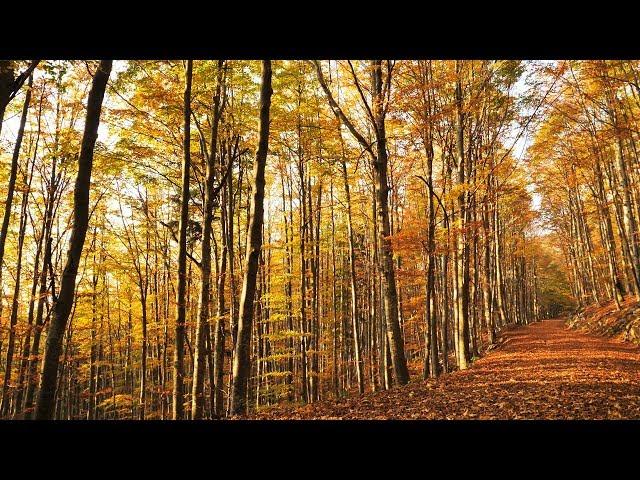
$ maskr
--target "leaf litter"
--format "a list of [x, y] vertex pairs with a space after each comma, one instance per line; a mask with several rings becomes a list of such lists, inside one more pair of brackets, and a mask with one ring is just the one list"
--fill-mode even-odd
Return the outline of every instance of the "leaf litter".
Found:
[[404, 386], [398, 386], [386, 391], [370, 392], [337, 400], [327, 400], [303, 406], [281, 405], [265, 409], [247, 418], [264, 420], [353, 419], [367, 420], [442, 419], [640, 419], [640, 347], [631, 343], [587, 334], [566, 328], [563, 321], [555, 319], [510, 329], [504, 332], [498, 347], [490, 350], [486, 356], [476, 361], [469, 369], [442, 375], [438, 379], [414, 380]]

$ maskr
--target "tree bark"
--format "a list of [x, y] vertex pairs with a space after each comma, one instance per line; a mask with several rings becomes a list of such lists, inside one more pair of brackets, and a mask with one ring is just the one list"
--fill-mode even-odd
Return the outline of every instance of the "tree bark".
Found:
[[[3, 219], [0, 234], [0, 317], [2, 312], [2, 279], [4, 255], [6, 241], [10, 220], [18, 168], [19, 158], [21, 149], [31, 96], [31, 89], [33, 82], [32, 76], [30, 76], [27, 90], [22, 110], [20, 124], [14, 147], [9, 176], [9, 182], [7, 188], [7, 196], [5, 201]], [[0, 116], [0, 126], [2, 119]]]
[[185, 72], [184, 111], [184, 126], [181, 201], [179, 227], [178, 278], [178, 283], [176, 300], [177, 314], [175, 329], [175, 335], [173, 391], [173, 420], [179, 420], [184, 418], [184, 355], [186, 308], [187, 267], [187, 228], [189, 217], [188, 209], [190, 197], [189, 185], [190, 181], [190, 130], [191, 96], [193, 60], [187, 60]]
[[[399, 322], [398, 299], [390, 238], [390, 228], [388, 198], [389, 191], [387, 175], [388, 154], [386, 144], [385, 120], [386, 110], [384, 103], [385, 93], [383, 87], [382, 60], [376, 60], [371, 63], [373, 91], [373, 108], [370, 120], [375, 133], [375, 152], [371, 145], [349, 120], [335, 101], [324, 78], [319, 61], [314, 62], [320, 84], [336, 117], [344, 123], [354, 137], [371, 157], [374, 171], [374, 182], [377, 214], [379, 226], [378, 234], [381, 257], [380, 265], [383, 276], [383, 288], [384, 310], [388, 342], [394, 373], [399, 384], [406, 384], [409, 380], [401, 328]], [[389, 77], [386, 84], [390, 84]]]
[[455, 292], [457, 313], [456, 317], [457, 323], [456, 348], [460, 370], [468, 368], [469, 352], [467, 341], [468, 331], [468, 311], [469, 296], [468, 261], [466, 237], [466, 214], [465, 169], [464, 142], [464, 123], [461, 72], [461, 62], [456, 60], [456, 72], [457, 76], [456, 89], [456, 157], [458, 171], [457, 186], [460, 190], [457, 195], [458, 219], [458, 228], [456, 234], [456, 281], [457, 287]]
[[272, 73], [270, 60], [263, 60], [262, 65], [262, 73], [260, 97], [259, 140], [253, 171], [253, 188], [251, 205], [249, 229], [246, 246], [244, 279], [241, 297], [238, 327], [238, 336], [235, 348], [233, 367], [233, 389], [231, 403], [231, 414], [236, 415], [242, 414], [246, 408], [246, 398], [248, 377], [250, 368], [250, 352], [251, 334], [259, 257], [262, 246], [263, 207], [265, 182], [265, 169], [268, 150], [270, 109], [272, 91], [271, 82]]
[[55, 303], [47, 340], [35, 418], [39, 420], [49, 420], [53, 418], [55, 403], [57, 373], [63, 338], [75, 296], [75, 283], [89, 220], [89, 197], [94, 148], [97, 138], [101, 110], [107, 82], [112, 68], [112, 60], [102, 60], [94, 76], [88, 99], [85, 125], [78, 162], [78, 170], [74, 192], [73, 225], [66, 264], [63, 273], [59, 295]]
[[211, 131], [210, 149], [206, 165], [205, 194], [204, 205], [203, 234], [201, 248], [201, 281], [199, 297], [199, 310], [196, 328], [196, 334], [192, 391], [191, 419], [201, 419], [204, 402], [203, 393], [205, 357], [205, 329], [209, 329], [209, 310], [211, 290], [211, 236], [213, 232], [213, 218], [214, 200], [223, 184], [217, 190], [214, 186], [216, 163], [218, 128], [222, 112], [221, 97], [223, 61], [218, 61], [218, 75], [216, 89], [213, 100], [213, 119]]

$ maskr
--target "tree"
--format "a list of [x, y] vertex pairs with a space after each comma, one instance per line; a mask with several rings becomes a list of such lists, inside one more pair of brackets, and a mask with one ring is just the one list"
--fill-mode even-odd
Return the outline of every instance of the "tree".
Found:
[[15, 72], [13, 62], [8, 60], [0, 60], [0, 133], [2, 130], [2, 126], [4, 119], [6, 108], [10, 102], [16, 95], [26, 80], [30, 77], [40, 61], [41, 60], [32, 60], [24, 72], [15, 77]]
[[[5, 201], [3, 219], [0, 229], [0, 316], [2, 311], [2, 267], [4, 259], [5, 246], [8, 232], [12, 208], [12, 204], [14, 195], [20, 154], [31, 97], [31, 88], [33, 84], [33, 77], [29, 75], [29, 82], [22, 110], [20, 124], [14, 147], [10, 170], [8, 186], [7, 187], [7, 196]], [[4, 115], [4, 109], [1, 109], [0, 114]], [[0, 115], [0, 127], [2, 119]]]
[[207, 155], [204, 206], [203, 236], [201, 247], [201, 273], [202, 277], [200, 290], [198, 322], [196, 328], [196, 347], [194, 355], [194, 372], [192, 394], [191, 419], [198, 419], [202, 418], [203, 400], [203, 392], [205, 357], [205, 335], [209, 325], [209, 301], [211, 293], [211, 239], [213, 224], [213, 212], [214, 202], [226, 182], [226, 178], [231, 169], [232, 158], [229, 159], [229, 164], [217, 187], [214, 186], [216, 167], [216, 156], [218, 149], [218, 129], [226, 100], [223, 96], [223, 85], [224, 61], [220, 60], [218, 64], [218, 73], [215, 93], [213, 99], [213, 116], [209, 151]]
[[[335, 115], [349, 130], [353, 136], [370, 156], [375, 174], [376, 212], [380, 226], [378, 239], [382, 255], [380, 267], [383, 273], [384, 305], [388, 339], [393, 367], [398, 383], [405, 384], [409, 381], [409, 377], [404, 350], [404, 344], [398, 316], [398, 301], [391, 243], [389, 239], [390, 229], [388, 198], [387, 163], [388, 165], [387, 142], [385, 128], [386, 104], [391, 83], [392, 62], [386, 61], [386, 78], [382, 71], [382, 60], [371, 61], [372, 94], [371, 107], [363, 94], [357, 77], [352, 68], [354, 82], [358, 88], [363, 103], [367, 110], [369, 122], [374, 132], [375, 138], [373, 142], [367, 140], [355, 127], [336, 102], [327, 84], [319, 61], [315, 61], [317, 75], [324, 92]], [[371, 146], [376, 145], [375, 151]]]
[[262, 245], [262, 233], [264, 206], [265, 169], [268, 150], [269, 132], [269, 114], [272, 92], [271, 80], [272, 76], [271, 61], [266, 59], [262, 63], [262, 72], [260, 98], [259, 137], [253, 171], [253, 187], [250, 217], [245, 256], [245, 268], [240, 305], [238, 332], [233, 365], [233, 392], [231, 402], [231, 414], [237, 415], [245, 412], [246, 404], [247, 385], [250, 363], [250, 351], [251, 333], [254, 311], [254, 304], [258, 263]]
[[87, 109], [84, 132], [78, 160], [78, 170], [74, 192], [73, 226], [67, 259], [58, 296], [55, 303], [53, 315], [49, 329], [42, 370], [42, 374], [35, 418], [39, 420], [53, 419], [58, 372], [63, 336], [66, 329], [74, 298], [75, 283], [89, 221], [89, 213], [88, 209], [92, 166], [102, 106], [107, 83], [112, 67], [112, 60], [101, 60], [95, 73], [87, 102]]
[[173, 392], [173, 420], [184, 419], [184, 353], [186, 310], [187, 261], [187, 232], [190, 192], [189, 188], [190, 180], [191, 155], [190, 147], [191, 99], [193, 60], [187, 60], [185, 72], [184, 111], [183, 156], [179, 227], [178, 278], [178, 284], [176, 300], [177, 314], [175, 329], [175, 336]]

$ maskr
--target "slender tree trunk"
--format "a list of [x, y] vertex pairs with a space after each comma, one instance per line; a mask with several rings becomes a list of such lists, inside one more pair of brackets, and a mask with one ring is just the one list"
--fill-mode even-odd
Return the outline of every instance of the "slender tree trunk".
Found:
[[221, 214], [222, 246], [221, 265], [218, 273], [217, 292], [217, 317], [214, 338], [214, 414], [219, 417], [223, 414], [224, 361], [225, 341], [225, 298], [224, 293], [227, 268], [227, 257], [230, 264], [234, 261], [229, 252], [233, 245], [233, 240], [230, 232], [233, 228], [233, 219], [229, 217], [229, 210], [226, 203], [233, 201], [232, 188], [232, 177], [229, 175], [223, 192]]
[[456, 157], [458, 172], [457, 184], [460, 189], [457, 199], [458, 215], [458, 228], [456, 234], [456, 252], [457, 298], [456, 307], [457, 311], [456, 348], [460, 370], [468, 368], [469, 352], [467, 340], [468, 334], [468, 311], [469, 294], [467, 242], [466, 225], [466, 193], [463, 188], [465, 184], [464, 128], [464, 124], [461, 73], [461, 63], [456, 60], [456, 67], [458, 78], [456, 85]]
[[[20, 122], [12, 157], [8, 184], [6, 192], [7, 196], [5, 201], [3, 219], [0, 229], [0, 320], [2, 315], [3, 302], [2, 295], [3, 290], [2, 279], [5, 245], [8, 232], [17, 175], [20, 154], [31, 96], [31, 90], [33, 79], [30, 75], [28, 87], [23, 105]], [[0, 128], [1, 130], [2, 117], [4, 114], [4, 107], [0, 111]], [[0, 77], [0, 84], [2, 79]], [[0, 104], [2, 99], [0, 97]]]
[[[21, 214], [18, 237], [17, 262], [14, 290], [13, 294], [9, 328], [10, 327], [5, 366], [5, 372], [0, 403], [0, 418], [5, 417], [9, 412], [9, 389], [11, 386], [11, 382], [13, 366], [13, 358], [15, 346], [17, 319], [18, 321], [19, 299], [21, 284], [22, 258], [27, 217], [26, 212], [28, 204], [29, 187], [23, 193], [21, 205]], [[25, 178], [29, 184], [31, 182]]]
[[372, 61], [373, 110], [371, 114], [371, 125], [375, 131], [375, 153], [370, 144], [347, 118], [336, 102], [326, 82], [319, 62], [315, 61], [317, 75], [322, 88], [334, 113], [347, 127], [353, 136], [370, 155], [373, 163], [375, 190], [377, 205], [377, 215], [380, 227], [378, 232], [381, 256], [381, 270], [383, 274], [383, 291], [385, 320], [387, 327], [387, 334], [392, 363], [399, 384], [406, 384], [409, 380], [401, 328], [399, 319], [398, 300], [391, 244], [389, 237], [391, 233], [390, 227], [388, 202], [389, 190], [387, 175], [388, 162], [387, 143], [385, 128], [385, 117], [386, 113], [385, 100], [385, 86], [390, 89], [390, 68], [387, 74], [387, 83], [383, 83], [382, 64], [381, 60]]
[[387, 143], [385, 128], [385, 114], [383, 104], [383, 88], [382, 61], [377, 60], [372, 63], [374, 95], [373, 108], [376, 131], [376, 145], [377, 157], [374, 165], [377, 208], [377, 215], [380, 223], [379, 236], [379, 242], [382, 260], [384, 306], [387, 329], [388, 344], [393, 368], [397, 382], [401, 385], [408, 383], [409, 375], [404, 348], [404, 342], [399, 320], [398, 299], [392, 249], [389, 237], [391, 233], [390, 229], [388, 199], [389, 191], [387, 176], [388, 166]]
[[363, 364], [360, 343], [360, 328], [358, 319], [357, 298], [357, 279], [355, 261], [355, 244], [352, 223], [352, 215], [351, 198], [346, 165], [346, 163], [343, 158], [340, 163], [346, 201], [347, 211], [347, 224], [349, 248], [350, 277], [351, 297], [351, 313], [356, 371], [359, 393], [364, 393], [364, 383]]
[[175, 335], [173, 391], [173, 420], [180, 420], [184, 418], [184, 355], [186, 311], [187, 271], [187, 227], [189, 219], [189, 210], [190, 192], [189, 188], [190, 178], [190, 130], [191, 96], [193, 60], [187, 60], [185, 72], [183, 153], [181, 197], [179, 228], [178, 279], [178, 284], [176, 301], [177, 309], [177, 315], [175, 329]]
[[211, 131], [211, 144], [206, 166], [203, 230], [201, 249], [201, 282], [199, 296], [199, 312], [197, 322], [194, 361], [194, 370], [192, 390], [191, 419], [198, 419], [202, 417], [204, 401], [203, 395], [205, 356], [205, 329], [209, 329], [209, 301], [211, 293], [211, 236], [213, 232], [213, 216], [214, 200], [220, 190], [214, 188], [217, 146], [218, 127], [221, 115], [221, 90], [223, 61], [218, 61], [218, 79], [213, 101], [213, 121]]
[[73, 224], [67, 260], [63, 274], [59, 294], [55, 304], [47, 339], [40, 389], [35, 418], [39, 420], [52, 419], [54, 413], [57, 375], [63, 337], [74, 300], [76, 278], [89, 220], [89, 193], [94, 149], [97, 138], [101, 109], [107, 82], [112, 68], [112, 60], [102, 60], [95, 74], [87, 102], [87, 109], [85, 125], [78, 162], [78, 171], [74, 193]]
[[254, 301], [259, 257], [262, 245], [263, 204], [264, 200], [265, 176], [265, 169], [268, 150], [269, 130], [269, 113], [272, 93], [271, 80], [271, 60], [264, 60], [262, 64], [262, 79], [260, 95], [260, 117], [258, 146], [253, 171], [253, 189], [250, 215], [249, 232], [246, 245], [246, 264], [241, 297], [238, 330], [238, 338], [235, 349], [233, 368], [233, 390], [231, 402], [231, 414], [236, 415], [244, 413], [246, 408], [246, 398], [248, 378], [250, 367], [250, 348]]
[[489, 346], [495, 342], [495, 328], [492, 308], [492, 292], [493, 292], [491, 264], [491, 238], [489, 204], [489, 196], [488, 194], [483, 206], [482, 221], [483, 219], [483, 234], [484, 232], [483, 246], [483, 313], [485, 325], [487, 329], [488, 339]]
[[496, 307], [498, 312], [499, 326], [503, 327], [507, 322], [504, 303], [504, 288], [502, 262], [502, 251], [500, 243], [500, 233], [499, 210], [497, 191], [494, 195], [495, 196], [494, 205], [494, 215], [493, 229], [494, 233], [495, 271], [496, 276], [495, 281], [496, 298], [497, 302]]

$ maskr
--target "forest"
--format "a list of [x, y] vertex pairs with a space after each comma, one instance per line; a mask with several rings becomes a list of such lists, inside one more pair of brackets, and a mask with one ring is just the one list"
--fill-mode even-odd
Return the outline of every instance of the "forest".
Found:
[[[633, 341], [620, 343], [569, 330], [564, 320], [606, 310], [630, 337], [640, 291], [640, 139], [640, 61], [618, 60], [0, 60], [0, 200], [0, 420], [208, 420], [250, 418], [461, 418], [473, 413], [494, 418], [627, 418], [640, 415], [640, 354]], [[546, 408], [560, 398], [555, 381], [577, 386], [561, 410]], [[502, 404], [526, 391], [533, 399], [529, 406]], [[616, 376], [615, 387], [601, 398], [607, 375]], [[476, 398], [460, 382], [483, 384]], [[539, 384], [510, 390], [508, 384], [529, 384], [534, 377]]]

